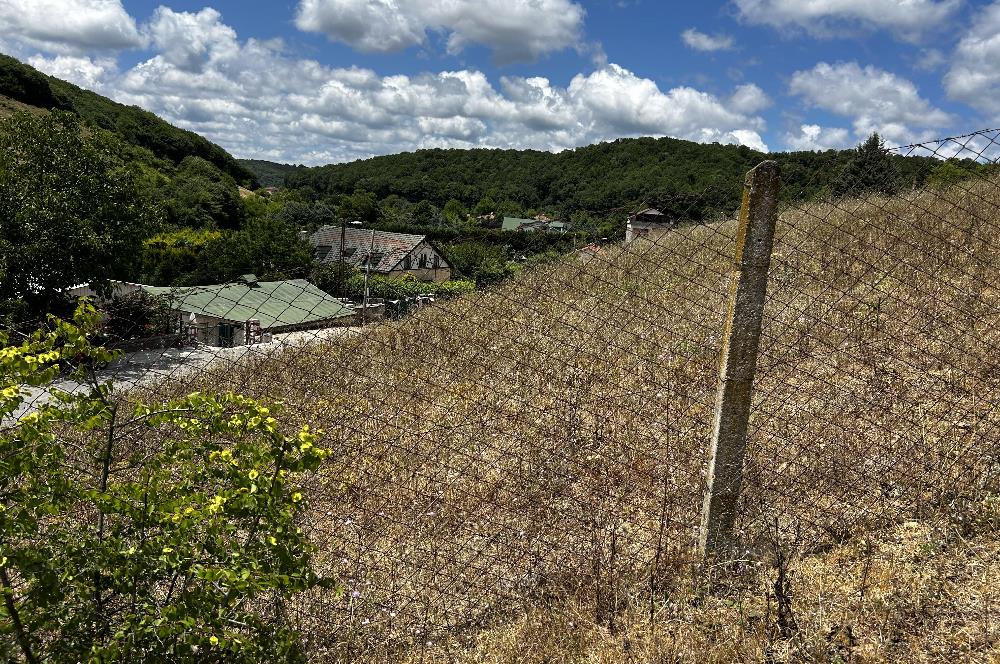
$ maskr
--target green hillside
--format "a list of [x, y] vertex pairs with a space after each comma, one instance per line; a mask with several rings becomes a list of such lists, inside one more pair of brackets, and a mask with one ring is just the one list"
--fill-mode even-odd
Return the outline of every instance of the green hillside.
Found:
[[[568, 216], [576, 210], [602, 214], [621, 208], [630, 209], [647, 203], [683, 217], [690, 211], [703, 211], [732, 206], [745, 172], [766, 158], [781, 163], [787, 198], [804, 199], [835, 190], [841, 174], [856, 152], [852, 150], [766, 154], [741, 146], [698, 143], [670, 138], [634, 138], [602, 143], [556, 153], [531, 150], [433, 149], [380, 157], [348, 163], [293, 170], [286, 175], [285, 184], [317, 199], [331, 198], [364, 190], [381, 199], [396, 195], [412, 203], [426, 201], [442, 207], [452, 198], [471, 208], [484, 198], [512, 201], [526, 209], [544, 209]], [[921, 184], [937, 162], [930, 159], [893, 157], [902, 185]]]
[[256, 188], [258, 183], [254, 173], [245, 168], [221, 147], [195, 133], [175, 127], [150, 112], [137, 107], [120, 104], [98, 94], [45, 74], [11, 57], [0, 54], [0, 95], [20, 104], [48, 110], [63, 110], [73, 112], [91, 124], [114, 133], [129, 143], [147, 149], [156, 156], [176, 164], [191, 156], [202, 158], [209, 162], [241, 184]]
[[266, 187], [280, 187], [284, 185], [285, 178], [288, 174], [296, 172], [307, 167], [255, 159], [237, 159], [237, 162], [243, 167], [255, 175], [261, 186]]

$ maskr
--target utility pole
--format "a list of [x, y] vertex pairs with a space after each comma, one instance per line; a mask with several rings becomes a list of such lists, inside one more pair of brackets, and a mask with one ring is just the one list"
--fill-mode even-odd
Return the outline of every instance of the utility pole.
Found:
[[369, 297], [369, 279], [371, 267], [372, 257], [374, 250], [375, 229], [373, 228], [371, 232], [370, 248], [366, 260], [366, 265], [364, 283], [362, 318], [362, 327], [367, 323], [367, 312]]
[[338, 287], [338, 296], [343, 297], [347, 295], [346, 290], [346, 258], [345, 254], [346, 240], [346, 225], [347, 223], [346, 216], [342, 214], [341, 223], [341, 237], [339, 259], [337, 265]]

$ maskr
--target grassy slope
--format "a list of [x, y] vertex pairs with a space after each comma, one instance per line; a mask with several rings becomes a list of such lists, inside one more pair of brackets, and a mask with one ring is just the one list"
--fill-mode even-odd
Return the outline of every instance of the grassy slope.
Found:
[[[992, 221], [1000, 204], [1000, 190], [995, 182], [934, 194], [911, 192], [906, 199], [813, 205], [783, 213], [775, 250], [740, 521], [749, 548], [761, 562], [734, 570], [711, 596], [690, 575], [734, 233], [733, 222], [685, 228], [580, 262], [573, 259], [529, 272], [493, 290], [452, 301], [336, 344], [319, 345], [172, 383], [173, 390], [230, 388], [286, 402], [294, 418], [324, 426], [337, 461], [310, 490], [310, 529], [321, 548], [319, 567], [343, 580], [346, 596], [320, 593], [303, 601], [301, 623], [316, 661], [334, 659], [334, 652], [418, 661], [831, 661], [984, 659], [998, 641], [988, 608], [997, 601], [997, 472], [994, 459], [1000, 382], [994, 357], [1000, 334], [995, 276], [1000, 264]], [[792, 552], [791, 583], [796, 629], [784, 634], [776, 627], [773, 560], [775, 550]]]

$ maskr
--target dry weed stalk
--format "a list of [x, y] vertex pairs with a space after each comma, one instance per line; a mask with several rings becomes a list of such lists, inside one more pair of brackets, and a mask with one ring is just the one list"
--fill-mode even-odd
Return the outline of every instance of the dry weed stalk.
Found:
[[[987, 603], [1000, 599], [995, 570], [977, 577], [999, 550], [976, 510], [996, 503], [1000, 320], [996, 228], [1000, 189], [994, 180], [943, 191], [814, 204], [785, 210], [778, 224], [739, 522], [742, 538], [757, 556], [777, 562], [778, 581], [750, 569], [734, 593], [706, 597], [691, 574], [734, 231], [732, 221], [680, 227], [661, 236], [527, 271], [513, 281], [329, 343], [315, 343], [278, 356], [255, 357], [151, 389], [233, 388], [260, 398], [283, 400], [299, 420], [323, 427], [337, 458], [311, 490], [308, 529], [323, 551], [319, 571], [342, 579], [344, 596], [316, 592], [292, 609], [315, 661], [515, 661], [797, 661], [931, 659], [995, 647]], [[765, 524], [802, 538], [794, 557], [794, 605], [788, 598], [789, 552], [767, 553]], [[777, 600], [782, 652], [768, 651], [767, 585]], [[932, 581], [917, 556], [928, 556], [942, 566]], [[924, 533], [942, 548], [923, 553], [914, 533]], [[925, 629], [952, 640], [967, 632], [968, 643], [937, 643]], [[954, 590], [947, 598], [932, 594], [933, 583]]]

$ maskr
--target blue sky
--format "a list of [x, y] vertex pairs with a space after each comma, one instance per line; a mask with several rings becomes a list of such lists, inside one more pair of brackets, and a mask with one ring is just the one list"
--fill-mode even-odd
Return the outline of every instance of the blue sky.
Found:
[[916, 142], [1000, 125], [1000, 0], [707, 0], [700, 2], [655, 2], [651, 0], [278, 0], [270, 3], [223, 0], [0, 0], [0, 50], [122, 102], [144, 106], [174, 123], [202, 133], [239, 156], [312, 164], [347, 160], [426, 147], [508, 147], [559, 150], [624, 136], [667, 135], [705, 142], [740, 143], [768, 151], [852, 146], [875, 130], [893, 144]]

